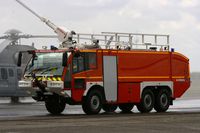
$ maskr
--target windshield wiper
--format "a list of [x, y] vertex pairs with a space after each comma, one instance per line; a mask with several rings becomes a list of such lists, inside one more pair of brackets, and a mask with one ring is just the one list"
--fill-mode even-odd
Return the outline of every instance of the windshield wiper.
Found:
[[28, 75], [34, 73], [36, 74], [37, 73], [40, 71], [45, 70], [43, 69], [48, 69], [50, 67], [44, 67], [42, 68], [38, 68], [31, 70], [28, 74]]
[[50, 71], [57, 70], [59, 68], [57, 67], [50, 67], [41, 72], [41, 74], [43, 74]]

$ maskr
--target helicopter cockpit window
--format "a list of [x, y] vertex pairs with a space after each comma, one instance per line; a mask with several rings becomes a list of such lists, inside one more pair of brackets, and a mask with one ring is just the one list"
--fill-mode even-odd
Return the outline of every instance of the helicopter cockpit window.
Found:
[[14, 77], [14, 73], [13, 69], [8, 69], [9, 77]]
[[6, 68], [1, 68], [1, 77], [3, 80], [7, 80], [8, 79], [8, 75], [7, 70]]

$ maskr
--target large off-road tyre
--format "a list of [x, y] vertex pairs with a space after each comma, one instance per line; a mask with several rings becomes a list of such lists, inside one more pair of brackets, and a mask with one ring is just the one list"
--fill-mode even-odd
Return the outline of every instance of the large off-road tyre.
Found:
[[97, 90], [94, 90], [90, 91], [88, 95], [84, 98], [82, 105], [82, 108], [85, 113], [89, 115], [98, 114], [100, 111], [102, 107], [102, 95], [101, 91]]
[[134, 106], [135, 105], [131, 103], [127, 103], [125, 104], [120, 104], [119, 106], [120, 110], [124, 113], [130, 113]]
[[145, 89], [142, 93], [142, 97], [140, 102], [141, 103], [137, 104], [137, 109], [142, 113], [146, 113], [150, 112], [153, 108], [154, 107], [155, 99], [154, 94], [151, 89]]
[[47, 111], [53, 115], [58, 115], [62, 113], [64, 111], [66, 104], [63, 98], [59, 96], [50, 96], [45, 100], [45, 104]]
[[168, 110], [170, 103], [170, 99], [171, 101], [170, 96], [170, 92], [166, 89], [160, 89], [158, 93], [155, 97], [155, 102], [154, 109], [158, 112], [165, 112]]
[[113, 112], [117, 109], [117, 105], [109, 104], [104, 104], [102, 107], [102, 109], [106, 112]]

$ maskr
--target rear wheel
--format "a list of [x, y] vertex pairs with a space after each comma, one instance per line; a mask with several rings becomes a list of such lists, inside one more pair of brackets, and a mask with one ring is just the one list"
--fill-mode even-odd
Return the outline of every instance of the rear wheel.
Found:
[[106, 112], [113, 112], [117, 109], [117, 105], [108, 104], [104, 104], [102, 107], [102, 109]]
[[140, 102], [137, 106], [137, 108], [141, 113], [145, 113], [149, 112], [153, 109], [155, 100], [154, 98], [154, 94], [153, 94], [152, 90], [148, 89], [145, 89], [142, 94], [142, 97]]
[[130, 103], [125, 103], [127, 104], [123, 104], [119, 105], [120, 110], [125, 113], [130, 113], [134, 106], [134, 104]]
[[58, 115], [63, 112], [63, 111], [65, 108], [66, 104], [63, 98], [59, 96], [55, 95], [57, 96], [49, 96], [45, 101], [45, 105], [48, 112], [54, 115]]
[[93, 90], [90, 92], [89, 93], [84, 100], [82, 104], [82, 108], [85, 113], [89, 115], [96, 114], [98, 114], [100, 111], [102, 107], [102, 93], [100, 91], [96, 90]]
[[168, 90], [166, 89], [160, 89], [158, 93], [155, 98], [155, 102], [154, 109], [158, 112], [164, 112], [168, 110], [170, 103], [170, 94]]

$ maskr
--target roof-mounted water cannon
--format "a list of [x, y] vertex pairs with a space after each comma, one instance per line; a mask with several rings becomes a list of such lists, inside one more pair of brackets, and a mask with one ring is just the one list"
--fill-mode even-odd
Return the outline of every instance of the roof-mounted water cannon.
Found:
[[74, 43], [73, 45], [73, 35], [77, 34], [73, 31], [71, 31], [67, 29], [62, 28], [57, 26], [49, 20], [43, 17], [42, 17], [35, 12], [19, 0], [16, 0], [17, 2], [29, 11], [43, 22], [52, 29], [54, 30], [54, 31], [58, 36], [58, 40], [63, 43], [61, 45], [60, 47], [66, 47], [70, 48], [68, 47], [73, 47]]

